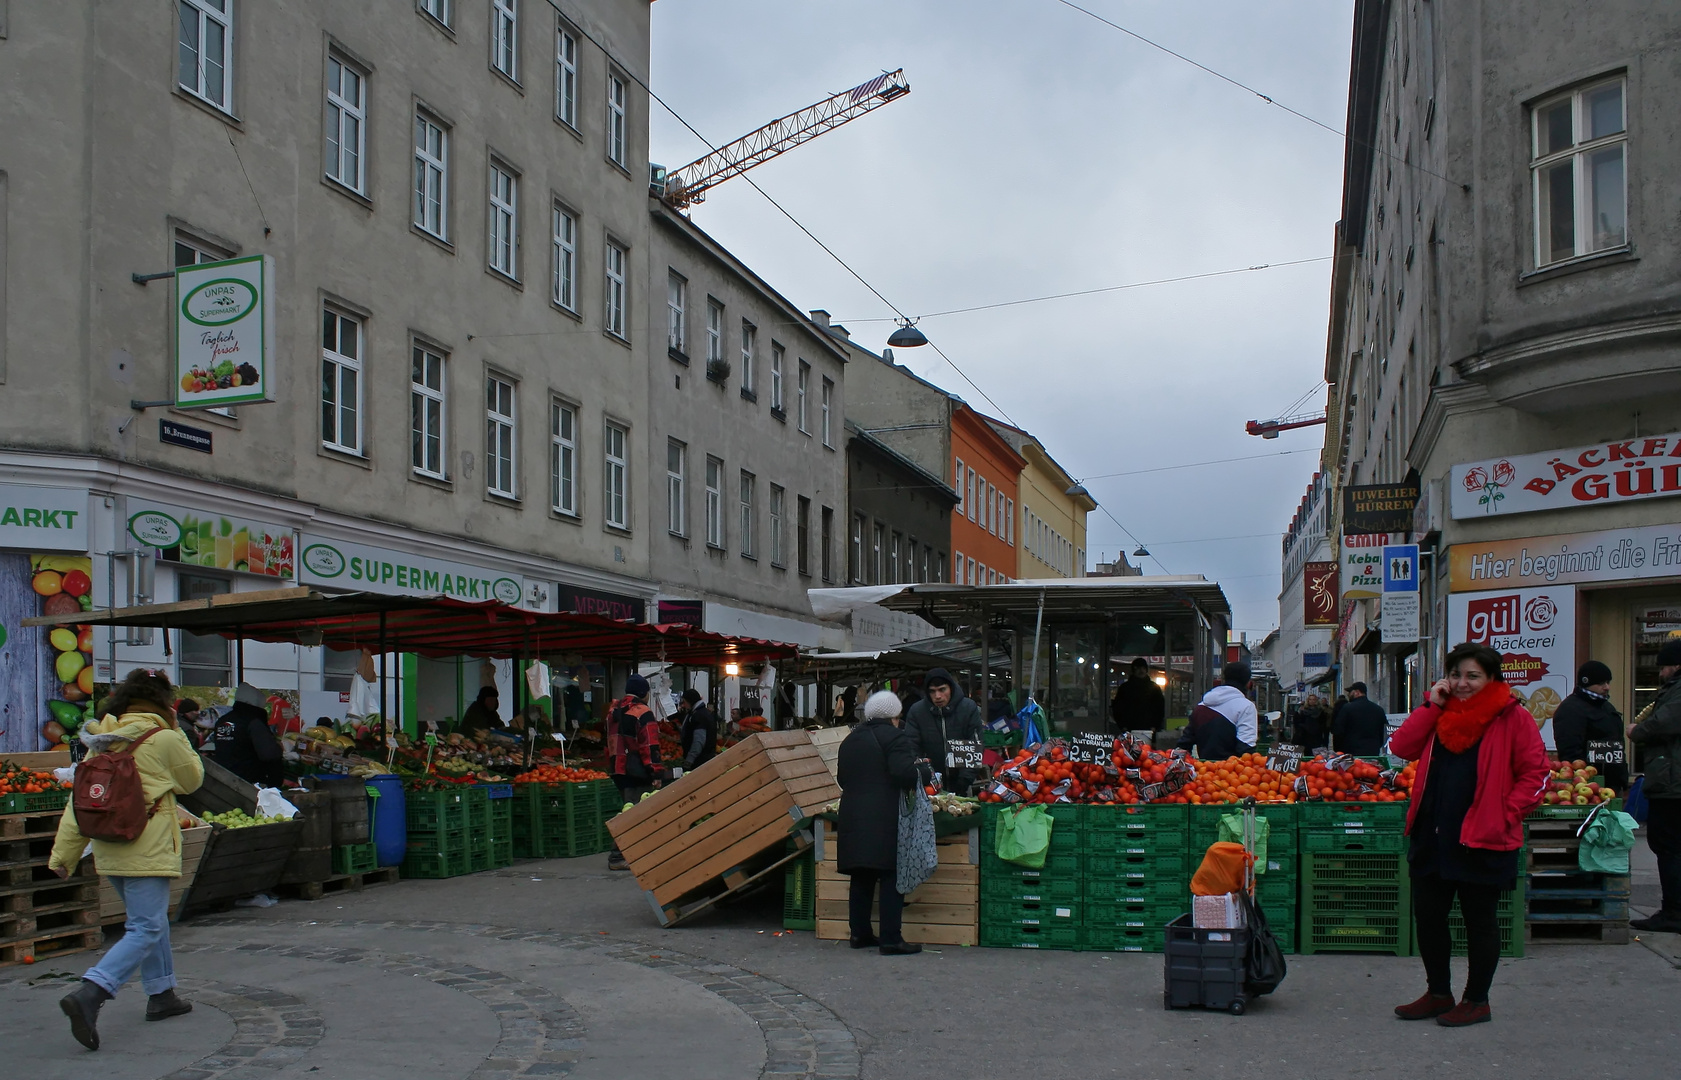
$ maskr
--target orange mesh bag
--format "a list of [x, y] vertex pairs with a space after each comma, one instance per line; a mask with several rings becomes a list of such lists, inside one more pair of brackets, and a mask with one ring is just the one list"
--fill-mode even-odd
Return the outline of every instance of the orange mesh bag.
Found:
[[1209, 846], [1200, 866], [1192, 878], [1191, 891], [1192, 895], [1213, 896], [1248, 891], [1247, 874], [1254, 857], [1241, 844], [1229, 842], [1217, 842]]

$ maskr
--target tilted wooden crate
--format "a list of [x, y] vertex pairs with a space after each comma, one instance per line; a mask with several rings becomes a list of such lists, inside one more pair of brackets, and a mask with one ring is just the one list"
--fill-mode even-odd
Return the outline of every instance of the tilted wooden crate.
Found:
[[[936, 844], [939, 861], [934, 874], [907, 897], [903, 918], [903, 933], [906, 941], [930, 945], [976, 946], [978, 939], [979, 879], [978, 830], [941, 836]], [[848, 906], [849, 876], [838, 871], [836, 860], [838, 840], [834, 825], [819, 821], [822, 830], [817, 871], [817, 909], [816, 936], [821, 940], [844, 940], [849, 938]], [[879, 914], [877, 905], [871, 916]]]
[[[181, 901], [193, 882], [213, 827], [184, 808], [177, 807], [181, 830], [182, 871], [180, 877], [171, 881], [168, 914], [172, 921], [179, 917]], [[107, 878], [100, 878], [100, 922], [108, 925], [126, 922], [126, 910], [122, 900]], [[96, 873], [90, 868], [87, 873]]]
[[[674, 925], [728, 895], [750, 885], [795, 855], [787, 851], [791, 826], [837, 799], [841, 791], [804, 730], [754, 734], [608, 822], [609, 831], [664, 925]], [[795, 846], [802, 850], [811, 841], [801, 833]]]

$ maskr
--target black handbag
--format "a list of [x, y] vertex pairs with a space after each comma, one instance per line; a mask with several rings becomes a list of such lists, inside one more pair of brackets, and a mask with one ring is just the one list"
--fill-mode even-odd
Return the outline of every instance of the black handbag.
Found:
[[1247, 892], [1239, 891], [1237, 895], [1249, 930], [1249, 944], [1245, 966], [1245, 991], [1253, 997], [1272, 993], [1286, 976], [1287, 966], [1283, 952], [1271, 930], [1263, 911], [1258, 904]]

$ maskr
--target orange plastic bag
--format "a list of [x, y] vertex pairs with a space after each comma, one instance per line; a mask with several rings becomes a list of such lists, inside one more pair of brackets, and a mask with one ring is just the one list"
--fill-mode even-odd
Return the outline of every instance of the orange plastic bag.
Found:
[[1203, 896], [1214, 896], [1248, 891], [1247, 874], [1254, 857], [1240, 844], [1229, 842], [1217, 842], [1209, 846], [1202, 862], [1191, 881], [1191, 894]]

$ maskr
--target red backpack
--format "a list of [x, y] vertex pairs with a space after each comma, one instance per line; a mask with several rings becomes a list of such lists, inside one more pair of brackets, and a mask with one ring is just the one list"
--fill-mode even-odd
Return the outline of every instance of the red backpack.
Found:
[[163, 729], [154, 728], [128, 744], [127, 751], [109, 751], [84, 760], [77, 767], [74, 780], [72, 803], [78, 830], [85, 837], [106, 842], [129, 843], [140, 837], [151, 818], [161, 806], [163, 795], [147, 809], [141, 778], [132, 754], [142, 743]]

